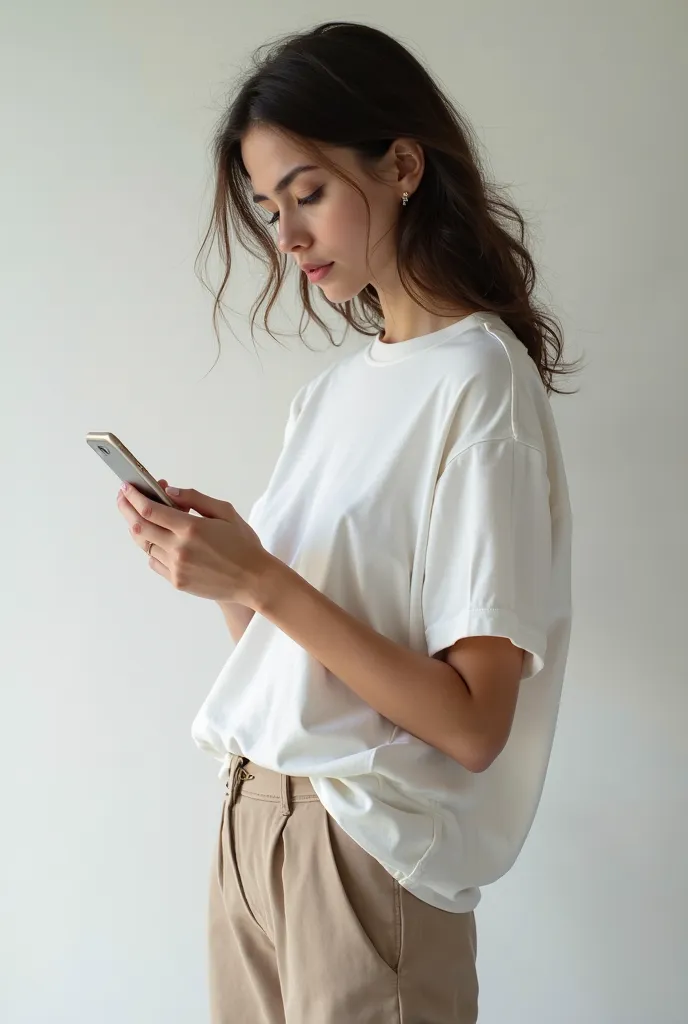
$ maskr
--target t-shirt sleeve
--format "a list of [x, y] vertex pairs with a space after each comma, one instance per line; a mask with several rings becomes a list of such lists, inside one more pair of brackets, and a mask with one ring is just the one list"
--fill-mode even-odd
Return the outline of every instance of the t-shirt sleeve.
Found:
[[468, 636], [505, 636], [525, 652], [522, 679], [530, 678], [542, 669], [545, 662], [551, 570], [551, 521], [548, 480], [545, 455], [537, 449], [511, 438], [478, 442], [451, 459], [436, 486], [430, 519], [422, 597], [423, 616], [428, 650], [430, 656]]
[[[306, 381], [298, 390], [291, 400], [283, 430], [280, 456], [289, 443], [298, 419], [301, 413], [313, 381]], [[258, 521], [257, 517], [266, 494], [265, 489], [254, 502], [249, 511], [246, 521], [255, 529]]]
[[302, 410], [303, 405], [311, 382], [308, 382], [301, 386], [291, 401], [289, 408], [283, 435], [283, 448], [287, 445], [289, 441], [297, 420]]

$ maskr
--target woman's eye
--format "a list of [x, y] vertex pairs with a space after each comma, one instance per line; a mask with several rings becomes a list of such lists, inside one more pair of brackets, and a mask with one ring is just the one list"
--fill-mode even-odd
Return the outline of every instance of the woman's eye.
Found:
[[320, 198], [323, 191], [323, 187], [321, 186], [308, 196], [302, 199], [298, 200], [298, 206], [307, 205], [316, 202]]
[[[308, 196], [301, 199], [297, 200], [299, 207], [317, 202], [321, 197], [323, 190], [322, 186]], [[269, 219], [268, 224], [271, 226], [277, 223], [279, 219], [279, 213], [277, 212]]]

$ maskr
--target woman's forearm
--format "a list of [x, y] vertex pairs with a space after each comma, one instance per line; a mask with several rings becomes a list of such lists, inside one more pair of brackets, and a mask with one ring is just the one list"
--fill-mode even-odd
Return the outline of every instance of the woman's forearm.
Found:
[[458, 761], [470, 770], [478, 771], [484, 768], [485, 722], [462, 678], [450, 665], [392, 641], [351, 615], [312, 586], [296, 572], [276, 558], [268, 556], [260, 573], [248, 586], [246, 599], [257, 612], [275, 624], [383, 716]]
[[236, 602], [218, 602], [228, 628], [231, 635], [235, 643], [238, 643], [255, 613], [254, 610]]

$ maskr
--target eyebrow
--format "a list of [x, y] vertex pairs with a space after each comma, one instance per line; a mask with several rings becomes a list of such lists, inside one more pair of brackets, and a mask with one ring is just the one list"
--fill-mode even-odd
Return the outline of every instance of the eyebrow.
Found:
[[[278, 194], [284, 191], [293, 181], [300, 174], [310, 170], [317, 169], [317, 165], [300, 165], [295, 167], [284, 176], [280, 180], [275, 187], [275, 192]], [[252, 198], [254, 203], [258, 203], [268, 200], [268, 196], [258, 194], [254, 194]]]

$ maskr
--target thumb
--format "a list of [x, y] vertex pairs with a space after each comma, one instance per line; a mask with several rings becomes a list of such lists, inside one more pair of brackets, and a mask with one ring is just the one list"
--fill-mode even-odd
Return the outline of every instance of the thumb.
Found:
[[182, 489], [168, 485], [164, 488], [180, 509], [185, 510], [192, 509], [207, 518], [227, 518], [231, 507], [229, 503], [210, 496], [191, 488]]

